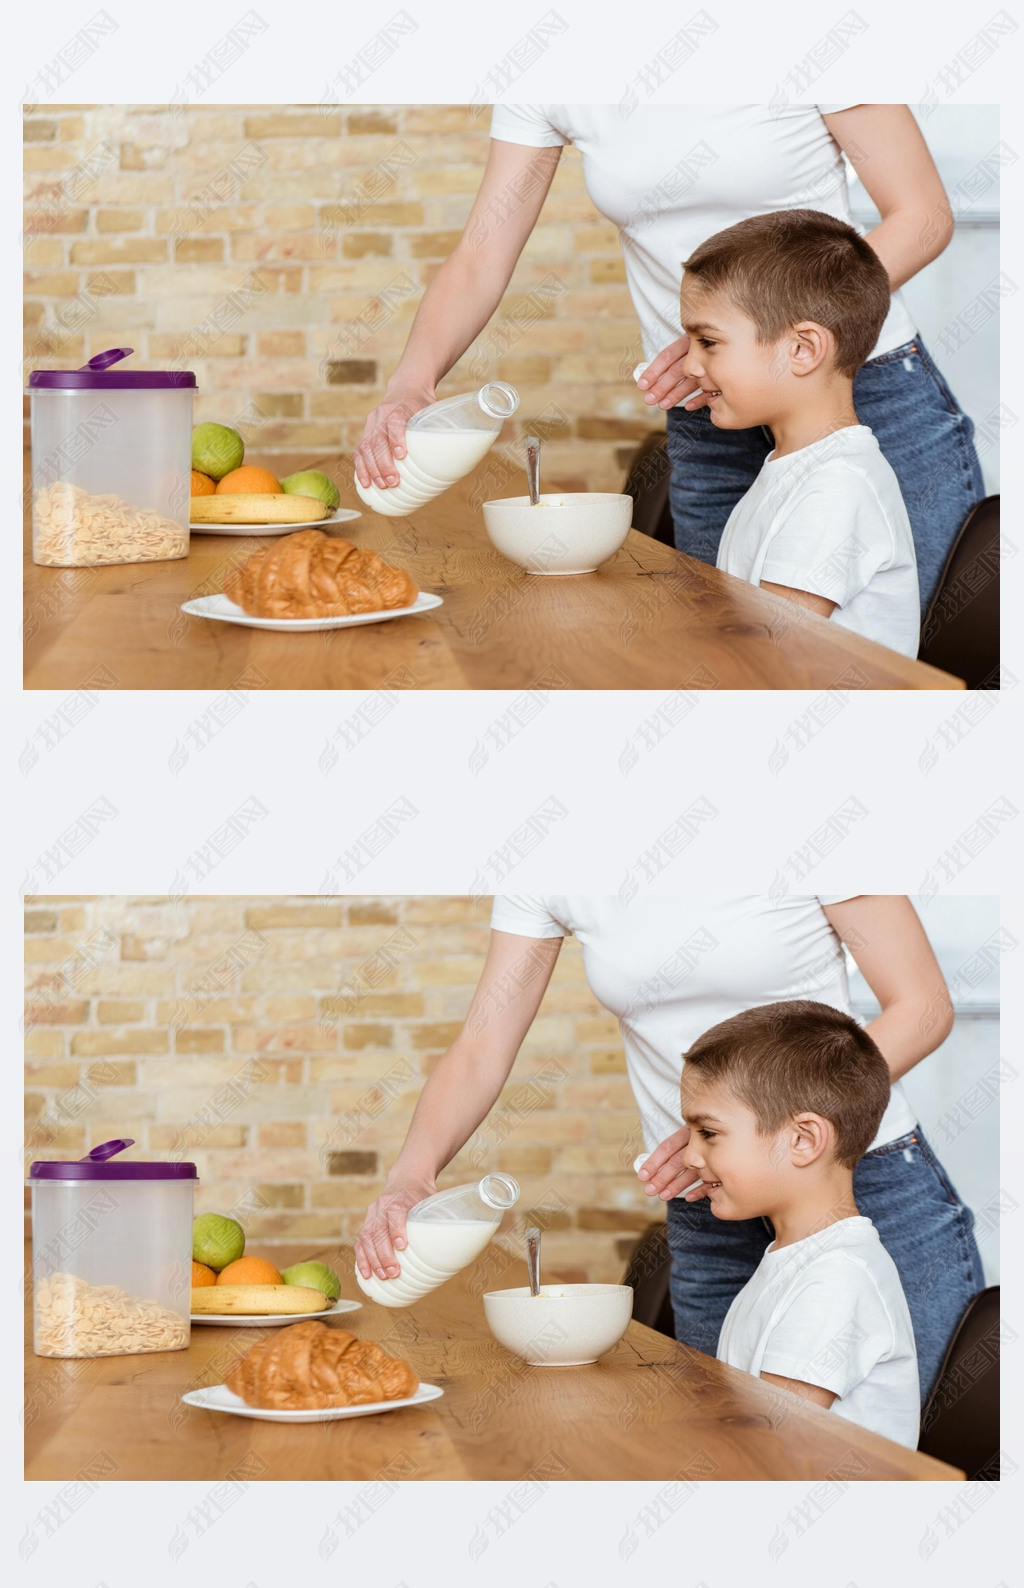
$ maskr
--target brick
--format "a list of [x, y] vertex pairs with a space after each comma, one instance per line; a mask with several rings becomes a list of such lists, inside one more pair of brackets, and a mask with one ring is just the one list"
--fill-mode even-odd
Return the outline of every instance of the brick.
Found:
[[592, 1074], [602, 1075], [607, 1074], [623, 1074], [627, 1073], [625, 1054], [622, 1050], [608, 1049], [590, 1053], [589, 1067]]
[[613, 1231], [618, 1230], [642, 1230], [650, 1220], [646, 1206], [632, 1209], [590, 1207], [579, 1209], [577, 1217], [579, 1228], [585, 1230]]
[[306, 354], [306, 334], [301, 331], [280, 331], [263, 333], [257, 337], [257, 354], [262, 357], [300, 357]]
[[184, 1146], [189, 1152], [198, 1148], [243, 1148], [247, 1145], [248, 1135], [247, 1127], [233, 1124], [220, 1124], [210, 1127], [203, 1124], [200, 1130], [183, 1125], [150, 1124], [148, 1134], [148, 1146], [153, 1151], [180, 1151]]
[[340, 906], [310, 904], [298, 906], [286, 906], [254, 907], [246, 910], [245, 918], [246, 926], [251, 930], [264, 931], [279, 928], [314, 928], [325, 929], [342, 925], [342, 911]]
[[349, 905], [347, 916], [349, 926], [394, 925], [398, 924], [399, 912], [397, 904], [385, 904], [372, 900]]
[[257, 1198], [267, 1206], [282, 1208], [303, 1208], [305, 1203], [305, 1187], [300, 1184], [280, 1184], [269, 1182], [258, 1182], [254, 1189]]
[[145, 213], [141, 208], [101, 209], [96, 210], [95, 218], [97, 230], [100, 234], [134, 232], [142, 230], [145, 224]]
[[26, 933], [57, 933], [59, 919], [56, 911], [26, 910], [24, 918], [24, 929]]
[[258, 1126], [258, 1143], [260, 1147], [279, 1148], [297, 1147], [301, 1148], [307, 1146], [307, 1125], [303, 1122], [287, 1122], [275, 1121]]
[[373, 360], [349, 360], [329, 361], [327, 368], [327, 381], [329, 385], [354, 384], [373, 384], [377, 379], [378, 364]]
[[279, 231], [312, 229], [316, 223], [316, 210], [314, 204], [267, 204], [264, 214], [264, 226]]
[[32, 1085], [63, 1089], [74, 1087], [79, 1081], [79, 1066], [71, 1063], [60, 1064], [56, 1063], [28, 1063], [25, 1067], [25, 1077], [27, 1082]]
[[71, 247], [71, 263], [81, 265], [92, 265], [165, 262], [169, 256], [167, 242], [158, 239], [136, 238], [112, 238], [108, 239], [87, 239], [73, 243]]
[[24, 1045], [26, 1057], [45, 1058], [61, 1057], [64, 1052], [64, 1035], [62, 1031], [50, 1029], [38, 1029], [27, 1032]]
[[273, 393], [261, 392], [256, 394], [255, 401], [260, 411], [269, 417], [303, 417], [303, 396], [298, 393]]
[[551, 1148], [531, 1147], [508, 1148], [497, 1152], [497, 1166], [499, 1170], [517, 1176], [532, 1174], [548, 1175], [551, 1171], [553, 1154]]
[[295, 1022], [313, 1020], [316, 1015], [316, 999], [310, 995], [294, 995], [296, 996], [273, 997], [268, 998], [265, 1003], [265, 1012], [267, 1019], [276, 1022]]
[[83, 1071], [83, 1082], [95, 1087], [112, 1086], [134, 1087], [137, 1083], [137, 1065], [133, 1062], [114, 1062], [104, 1060], [94, 1065], [85, 1067]]
[[136, 292], [137, 280], [135, 271], [126, 270], [106, 270], [100, 273], [93, 273], [86, 276], [85, 285], [87, 292], [94, 296], [107, 295], [130, 295]]
[[340, 112], [323, 113], [319, 110], [307, 113], [292, 112], [261, 115], [246, 118], [244, 125], [245, 137], [256, 142], [271, 138], [290, 137], [306, 139], [339, 136], [342, 129]]
[[175, 1033], [175, 1052], [185, 1054], [207, 1053], [209, 1054], [224, 1052], [224, 1033], [218, 1030], [185, 1028]]
[[535, 1225], [545, 1232], [572, 1229], [574, 1222], [572, 1214], [569, 1210], [542, 1207], [526, 1209], [521, 1216], [524, 1226]]
[[360, 996], [359, 1013], [365, 1017], [380, 1015], [387, 1015], [397, 1017], [418, 1017], [424, 1015], [424, 999], [421, 993], [368, 993]]
[[25, 1019], [27, 1029], [39, 1025], [57, 1025], [82, 1024], [87, 1020], [89, 1012], [88, 1000], [74, 1000], [64, 1003], [30, 1003], [26, 1004]]
[[407, 240], [412, 259], [435, 259], [442, 260], [448, 258], [460, 240], [461, 231], [450, 230], [446, 231], [410, 233]]
[[394, 1028], [390, 1024], [372, 1023], [346, 1025], [343, 1030], [343, 1046], [347, 1049], [358, 1050], [368, 1048], [376, 1048], [391, 1049], [394, 1039]]
[[57, 135], [57, 121], [27, 118], [23, 122], [23, 137], [26, 142], [50, 142], [55, 140]]
[[402, 134], [446, 133], [453, 132], [475, 132], [480, 130], [482, 123], [479, 109], [475, 106], [438, 105], [434, 106], [408, 106], [403, 109]]
[[349, 112], [345, 130], [349, 135], [386, 134], [395, 134], [398, 130], [398, 116], [380, 111], [353, 111]]
[[416, 1050], [433, 1049], [445, 1049], [453, 1043], [462, 1029], [462, 1023], [458, 1021], [451, 1022], [438, 1022], [415, 1025], [411, 1028], [412, 1045]]
[[46, 297], [72, 298], [78, 292], [78, 276], [72, 272], [53, 272], [39, 273], [30, 270], [25, 276], [25, 293]]
[[631, 440], [636, 441], [642, 440], [654, 430], [661, 428], [657, 423], [652, 424], [641, 419], [623, 419], [584, 417], [577, 420], [577, 432], [581, 439], [609, 441]]
[[174, 258], [177, 263], [217, 263], [223, 260], [224, 247], [222, 238], [202, 237], [180, 238], [175, 241]]
[[78, 1031], [72, 1036], [71, 1051], [73, 1055], [106, 1057], [121, 1054], [159, 1054], [169, 1052], [168, 1034], [164, 1031], [136, 1029], [120, 1033], [101, 1031]]
[[327, 1167], [329, 1175], [373, 1175], [377, 1173], [378, 1157], [377, 1152], [349, 1150], [329, 1153]]
[[97, 1017], [102, 1024], [128, 1024], [140, 1021], [144, 1018], [145, 1006], [142, 1001], [112, 1000], [100, 1000], [97, 1005]]
[[371, 256], [391, 257], [393, 249], [393, 239], [391, 234], [378, 232], [350, 232], [342, 238], [342, 257], [356, 259]]

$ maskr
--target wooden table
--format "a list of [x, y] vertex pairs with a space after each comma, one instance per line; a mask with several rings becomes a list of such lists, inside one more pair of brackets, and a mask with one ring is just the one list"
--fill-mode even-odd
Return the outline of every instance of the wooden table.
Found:
[[291, 636], [184, 616], [180, 604], [195, 596], [220, 592], [228, 569], [266, 541], [193, 534], [188, 557], [178, 561], [87, 569], [55, 569], [26, 564], [25, 687], [44, 689], [581, 689], [962, 689], [961, 680], [890, 651], [633, 531], [621, 551], [593, 575], [537, 578], [509, 562], [490, 546], [478, 505], [488, 495], [515, 494], [521, 483], [516, 478], [487, 490], [486, 464], [409, 519], [385, 519], [363, 508], [342, 459], [301, 459], [294, 467], [320, 467], [337, 479], [344, 505], [360, 509], [364, 517], [337, 529], [408, 569], [421, 590], [440, 594], [445, 604], [429, 614], [352, 629]]
[[[26, 1478], [64, 1480], [88, 1470], [118, 1480], [206, 1479], [423, 1480], [475, 1479], [543, 1482], [566, 1479], [727, 1480], [962, 1480], [963, 1472], [886, 1440], [633, 1322], [620, 1343], [594, 1366], [532, 1369], [499, 1346], [487, 1329], [479, 1296], [486, 1290], [526, 1283], [525, 1267], [492, 1247], [474, 1266], [414, 1307], [392, 1311], [366, 1301], [353, 1280], [350, 1249], [318, 1251], [341, 1275], [343, 1295], [366, 1302], [362, 1311], [341, 1316], [337, 1323], [409, 1360], [423, 1381], [444, 1387], [443, 1398], [418, 1408], [325, 1424], [273, 1424], [185, 1407], [179, 1397], [189, 1389], [222, 1382], [226, 1371], [266, 1331], [195, 1327], [186, 1351], [75, 1361], [36, 1358], [27, 1346]], [[263, 1249], [278, 1266], [310, 1257], [309, 1247]]]

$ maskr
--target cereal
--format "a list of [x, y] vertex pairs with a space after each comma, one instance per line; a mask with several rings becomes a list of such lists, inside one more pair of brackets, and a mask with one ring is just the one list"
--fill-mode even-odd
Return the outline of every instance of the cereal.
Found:
[[136, 1299], [116, 1286], [93, 1286], [71, 1274], [55, 1273], [35, 1284], [35, 1354], [50, 1357], [93, 1357], [181, 1349], [189, 1344], [189, 1320], [153, 1301]]
[[34, 562], [52, 566], [84, 566], [175, 559], [188, 555], [189, 530], [153, 510], [137, 508], [115, 495], [95, 496], [67, 482], [56, 482], [37, 490], [34, 500]]

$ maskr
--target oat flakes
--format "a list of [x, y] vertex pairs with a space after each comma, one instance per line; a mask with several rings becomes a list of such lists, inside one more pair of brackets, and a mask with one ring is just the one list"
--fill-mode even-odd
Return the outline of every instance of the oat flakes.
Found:
[[136, 1298], [116, 1286], [93, 1286], [71, 1274], [55, 1273], [36, 1283], [34, 1297], [36, 1355], [52, 1357], [90, 1357], [181, 1349], [189, 1344], [189, 1320], [153, 1301]]
[[34, 499], [34, 559], [37, 564], [56, 566], [87, 566], [175, 559], [188, 555], [189, 530], [152, 509], [136, 508], [116, 495], [93, 495], [67, 482], [55, 482], [36, 491]]

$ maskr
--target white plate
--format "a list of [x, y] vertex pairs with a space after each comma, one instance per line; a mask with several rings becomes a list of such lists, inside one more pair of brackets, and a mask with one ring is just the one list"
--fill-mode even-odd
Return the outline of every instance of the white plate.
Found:
[[190, 1391], [181, 1397], [185, 1404], [203, 1409], [276, 1422], [321, 1422], [366, 1416], [429, 1403], [444, 1395], [443, 1388], [421, 1382], [411, 1398], [348, 1407], [293, 1411], [264, 1409], [249, 1406], [223, 1384]]
[[183, 604], [181, 610], [188, 615], [233, 623], [254, 628], [282, 632], [309, 632], [342, 628], [380, 622], [408, 615], [417, 615], [434, 609], [442, 604], [442, 597], [420, 591], [414, 605], [405, 608], [358, 614], [342, 617], [302, 619], [274, 619], [251, 616], [221, 593], [194, 599]]
[[243, 537], [256, 537], [280, 534], [286, 532], [297, 532], [304, 529], [324, 528], [331, 524], [351, 521], [362, 517], [361, 511], [349, 509], [336, 509], [325, 518], [311, 523], [280, 523], [247, 525], [238, 523], [218, 524], [209, 522], [189, 523], [191, 532]]
[[361, 1310], [362, 1304], [356, 1301], [340, 1300], [323, 1310], [314, 1313], [270, 1315], [209, 1314], [191, 1315], [191, 1324], [196, 1325], [209, 1325], [227, 1327], [281, 1326]]

